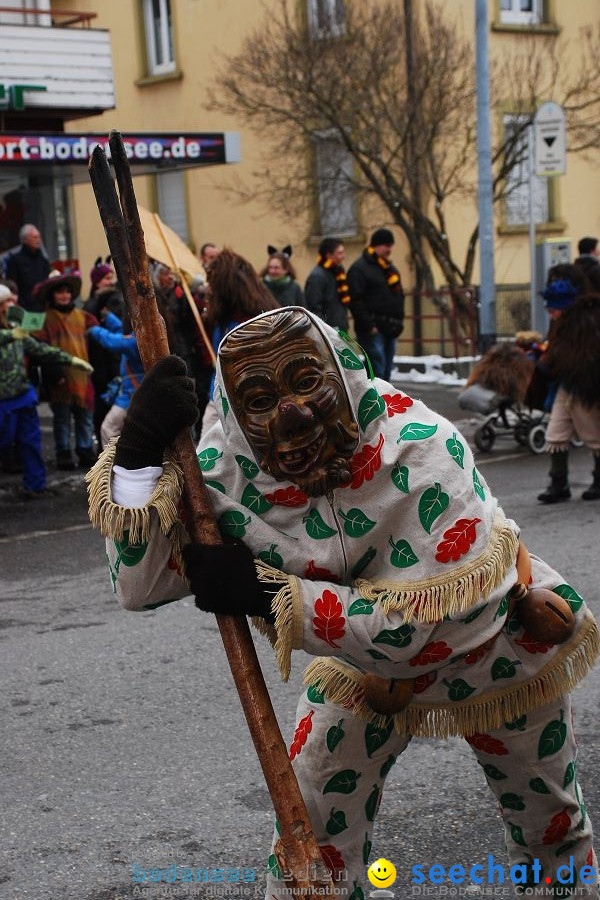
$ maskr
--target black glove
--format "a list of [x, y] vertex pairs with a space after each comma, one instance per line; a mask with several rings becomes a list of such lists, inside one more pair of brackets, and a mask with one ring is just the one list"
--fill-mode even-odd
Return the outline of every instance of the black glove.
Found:
[[194, 382], [188, 375], [184, 360], [172, 355], [161, 360], [152, 367], [132, 396], [117, 446], [114, 464], [130, 469], [162, 465], [164, 450], [184, 428], [193, 426], [198, 417], [198, 408]]
[[185, 573], [195, 597], [196, 606], [203, 611], [215, 613], [240, 616], [244, 615], [261, 616], [268, 622], [273, 623], [274, 617], [271, 612], [271, 601], [278, 588], [274, 586], [272, 590], [264, 589], [258, 579], [252, 553], [242, 541], [217, 545], [208, 545], [192, 543], [183, 546], [182, 551]]

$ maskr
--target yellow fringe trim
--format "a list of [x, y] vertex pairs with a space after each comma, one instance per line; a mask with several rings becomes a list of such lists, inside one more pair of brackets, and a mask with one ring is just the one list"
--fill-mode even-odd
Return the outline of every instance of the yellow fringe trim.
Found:
[[[600, 634], [592, 614], [588, 610], [587, 617], [579, 628], [574, 640], [560, 648], [552, 660], [531, 679], [508, 690], [499, 691], [450, 705], [450, 703], [422, 704], [414, 701], [404, 710], [393, 716], [395, 731], [400, 734], [431, 738], [436, 737], [464, 736], [496, 730], [504, 724], [545, 705], [565, 695], [588, 673], [600, 651]], [[353, 715], [379, 728], [387, 726], [389, 717], [374, 712], [364, 701], [363, 674], [334, 658], [318, 658], [307, 668], [304, 678], [305, 685], [313, 685], [332, 702], [352, 709]]]
[[178, 561], [181, 562], [181, 548], [184, 532], [179, 519], [177, 506], [181, 496], [183, 475], [173, 455], [167, 454], [163, 464], [163, 472], [154, 491], [145, 506], [140, 508], [122, 507], [113, 502], [111, 496], [111, 480], [117, 439], [113, 439], [101, 454], [95, 464], [86, 475], [88, 486], [89, 516], [92, 523], [106, 537], [122, 541], [125, 530], [129, 530], [129, 541], [133, 544], [147, 541], [150, 535], [151, 513], [153, 509], [157, 512], [161, 530], [166, 535], [170, 537], [178, 554]]
[[282, 585], [272, 600], [272, 611], [275, 616], [275, 626], [270, 626], [262, 620], [262, 626], [258, 629], [268, 636], [275, 650], [276, 657], [282, 680], [287, 683], [291, 669], [291, 651], [302, 647], [303, 626], [302, 619], [302, 597], [298, 579], [272, 567], [260, 560], [255, 560], [255, 564], [259, 581], [268, 584]]
[[421, 623], [431, 623], [440, 621], [446, 616], [457, 616], [485, 600], [504, 581], [508, 569], [515, 563], [519, 539], [507, 522], [502, 511], [498, 510], [487, 547], [477, 558], [444, 574], [412, 582], [395, 582], [387, 580], [371, 580], [358, 579], [355, 584], [362, 598], [370, 602], [379, 601], [385, 615], [393, 611], [402, 613], [404, 621], [414, 620]]

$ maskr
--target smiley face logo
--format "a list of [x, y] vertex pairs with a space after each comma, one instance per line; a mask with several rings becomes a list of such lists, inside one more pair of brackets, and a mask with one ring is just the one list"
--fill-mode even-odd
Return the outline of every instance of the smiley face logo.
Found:
[[395, 880], [397, 874], [394, 865], [389, 861], [381, 857], [373, 863], [369, 868], [367, 874], [370, 882], [377, 888], [383, 888], [391, 886]]

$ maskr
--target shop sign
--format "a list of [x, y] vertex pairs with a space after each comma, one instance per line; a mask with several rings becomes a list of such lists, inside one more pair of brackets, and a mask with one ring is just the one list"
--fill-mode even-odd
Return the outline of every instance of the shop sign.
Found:
[[37, 92], [47, 92], [47, 86], [27, 84], [14, 84], [8, 85], [0, 84], [0, 108], [21, 111], [25, 109], [25, 93], [30, 91]]
[[[125, 151], [131, 163], [177, 163], [177, 164], [227, 163], [225, 133], [202, 133], [144, 134], [122, 134]], [[87, 165], [90, 156], [96, 145], [101, 145], [110, 159], [110, 152], [107, 135], [66, 133], [41, 135], [2, 133], [0, 137], [0, 164], [63, 163]]]

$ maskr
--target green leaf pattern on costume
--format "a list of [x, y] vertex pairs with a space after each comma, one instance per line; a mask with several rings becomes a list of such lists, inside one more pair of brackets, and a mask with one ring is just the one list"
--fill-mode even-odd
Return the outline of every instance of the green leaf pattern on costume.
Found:
[[253, 480], [258, 474], [260, 470], [258, 466], [255, 462], [240, 454], [235, 456], [235, 459], [238, 465], [241, 469], [245, 477], [249, 480]]
[[246, 526], [250, 524], [252, 517], [246, 517], [241, 511], [231, 510], [222, 514], [218, 519], [218, 523], [222, 533], [234, 537], [244, 537], [246, 533]]
[[404, 493], [409, 493], [409, 486], [408, 482], [409, 470], [407, 466], [401, 465], [398, 461], [394, 466], [392, 471], [391, 478], [393, 483], [397, 489]]
[[502, 807], [506, 809], [512, 809], [518, 811], [525, 810], [525, 802], [521, 796], [514, 793], [506, 793], [501, 795], [499, 802]]
[[473, 485], [475, 492], [483, 502], [485, 499], [485, 491], [482, 485], [476, 468], [474, 466], [472, 474], [473, 481]]
[[360, 358], [349, 349], [345, 348], [341, 352], [339, 349], [335, 348], [340, 364], [345, 368], [351, 370], [359, 370], [365, 368]]
[[282, 556], [276, 552], [277, 546], [276, 544], [272, 544], [268, 550], [265, 550], [258, 553], [258, 558], [275, 568], [282, 569], [284, 564]]
[[564, 777], [563, 782], [563, 788], [565, 788], [574, 781], [576, 771], [574, 762], [569, 762], [566, 768]]
[[336, 529], [329, 527], [317, 510], [313, 509], [308, 515], [303, 518], [307, 534], [312, 538], [316, 540], [320, 540], [328, 538], [336, 534]]
[[381, 767], [379, 774], [381, 778], [385, 778], [391, 769], [395, 762], [397, 757], [391, 753]]
[[216, 480], [204, 479], [204, 484], [209, 487], [211, 487], [219, 492], [224, 494], [226, 493], [224, 485]]
[[408, 541], [402, 539], [396, 542], [390, 536], [388, 543], [392, 547], [393, 551], [390, 556], [390, 561], [396, 568], [407, 568], [417, 563], [419, 560]]
[[372, 847], [372, 843], [368, 836], [368, 832], [365, 832], [365, 836], [363, 844], [362, 852], [362, 856], [364, 865], [367, 865], [371, 851]]
[[368, 425], [386, 411], [386, 404], [375, 388], [370, 388], [362, 397], [359, 403], [358, 410], [358, 419], [361, 430], [365, 431]]
[[405, 441], [417, 441], [424, 440], [432, 436], [437, 430], [438, 426], [434, 425], [430, 426], [422, 423], [415, 422], [407, 424], [403, 427], [397, 440], [397, 444], [404, 440]]
[[523, 835], [523, 832], [521, 826], [507, 822], [510, 827], [512, 840], [518, 845], [526, 847], [527, 845]]
[[394, 720], [390, 716], [387, 723], [384, 727], [379, 728], [369, 723], [366, 727], [365, 732], [365, 743], [367, 754], [369, 758], [388, 741], [392, 733], [394, 726]]
[[376, 650], [372, 649], [367, 649], [367, 653], [375, 660], [382, 660], [391, 661], [389, 657], [382, 653]]
[[375, 816], [378, 808], [380, 795], [380, 788], [375, 784], [372, 789], [371, 793], [369, 795], [365, 804], [365, 813], [368, 821], [374, 821]]
[[349, 617], [357, 615], [369, 615], [373, 614], [375, 601], [368, 601], [360, 596], [357, 600], [353, 601], [348, 610], [348, 615]]
[[209, 471], [214, 468], [217, 461], [219, 459], [223, 456], [223, 453], [219, 452], [216, 448], [210, 447], [197, 454], [198, 461], [202, 471]]
[[524, 731], [526, 726], [527, 719], [527, 715], [523, 715], [510, 722], [505, 722], [505, 728], [509, 730], [513, 730]]
[[256, 514], [259, 515], [265, 512], [271, 508], [272, 504], [267, 501], [263, 494], [252, 484], [248, 484], [243, 491], [241, 499], [241, 504]]
[[555, 754], [561, 749], [565, 742], [567, 734], [567, 727], [564, 721], [564, 712], [562, 709], [560, 715], [560, 720], [553, 720], [546, 725], [540, 737], [538, 745], [538, 757], [540, 760], [545, 757]]
[[324, 693], [318, 690], [315, 684], [311, 684], [307, 690], [307, 699], [311, 702], [315, 704], [324, 704]]
[[351, 570], [351, 578], [354, 580], [358, 578], [373, 560], [377, 553], [376, 549], [374, 547], [370, 546], [367, 550], [354, 565]]
[[339, 834], [348, 828], [344, 812], [341, 810], [337, 810], [333, 807], [330, 812], [329, 818], [326, 824], [326, 830], [328, 834], [333, 835]]
[[521, 665], [520, 660], [510, 660], [504, 657], [499, 657], [494, 660], [491, 669], [491, 676], [494, 681], [501, 679], [515, 677], [517, 670], [517, 666]]
[[268, 871], [274, 878], [278, 879], [282, 879], [282, 873], [277, 862], [276, 854], [271, 854], [268, 859], [267, 866]]
[[464, 618], [465, 619], [459, 620], [464, 624], [469, 624], [472, 622], [487, 609], [487, 605], [485, 606], [481, 606], [475, 609]]
[[450, 437], [446, 442], [446, 448], [450, 455], [461, 469], [464, 469], [464, 454], [465, 452], [463, 443], [458, 438], [456, 432], [454, 432], [451, 439]]
[[226, 397], [219, 386], [219, 396], [222, 406], [224, 418], [226, 418], [228, 414], [229, 410], [229, 403]]
[[144, 557], [148, 547], [147, 541], [135, 544], [129, 542], [129, 531], [125, 530], [123, 534], [123, 540], [121, 541], [115, 539], [114, 543], [118, 554], [114, 567], [115, 575], [118, 574], [121, 564], [127, 567], [133, 567], [139, 563]]
[[350, 895], [349, 900], [365, 900], [364, 893], [362, 889], [355, 880], [353, 883], [353, 890]]
[[326, 742], [329, 752], [333, 752], [337, 745], [341, 742], [345, 735], [345, 733], [342, 727], [344, 719], [343, 718], [338, 721], [337, 725], [332, 726], [328, 729], [326, 737]]
[[508, 610], [509, 606], [509, 596], [507, 593], [502, 599], [499, 604], [496, 612], [494, 616], [494, 621], [498, 618], [505, 616]]
[[406, 647], [411, 643], [415, 628], [409, 624], [405, 624], [395, 629], [385, 629], [380, 632], [372, 639], [372, 643], [389, 645], [401, 649]]
[[430, 535], [433, 524], [436, 520], [447, 508], [449, 504], [449, 495], [442, 491], [441, 484], [436, 482], [433, 486], [424, 491], [419, 500], [418, 511], [420, 522], [426, 532]]
[[354, 792], [357, 787], [357, 782], [362, 774], [352, 769], [345, 769], [337, 772], [328, 780], [323, 789], [322, 793], [336, 793], [349, 794]]
[[357, 508], [351, 508], [345, 513], [340, 509], [337, 510], [344, 523], [344, 532], [350, 537], [362, 537], [372, 529], [377, 522], [369, 519], [363, 511]]
[[469, 697], [475, 690], [475, 688], [468, 684], [465, 680], [457, 678], [450, 682], [443, 678], [443, 683], [448, 689], [448, 696], [449, 700], [459, 702]]
[[573, 612], [577, 612], [583, 604], [584, 600], [569, 584], [562, 584], [552, 588], [553, 591], [567, 601]]
[[530, 779], [529, 784], [530, 789], [536, 793], [545, 794], [550, 794], [551, 792], [543, 778], [539, 777], [534, 778]]
[[483, 769], [487, 777], [496, 780], [505, 780], [508, 776], [493, 765], [489, 764], [484, 764]]

